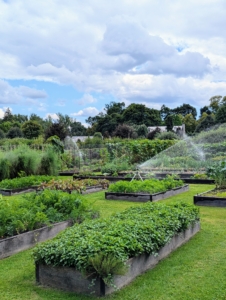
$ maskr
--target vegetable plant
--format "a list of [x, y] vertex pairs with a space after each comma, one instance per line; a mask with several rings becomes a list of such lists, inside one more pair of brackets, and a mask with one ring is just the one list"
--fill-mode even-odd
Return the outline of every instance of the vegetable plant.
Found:
[[114, 274], [114, 267], [118, 271], [122, 271], [122, 265], [130, 258], [143, 253], [156, 254], [175, 234], [185, 230], [191, 225], [199, 221], [199, 209], [195, 206], [181, 202], [171, 205], [148, 203], [130, 208], [107, 219], [88, 221], [82, 224], [74, 226], [61, 233], [53, 239], [38, 245], [34, 250], [34, 258], [36, 263], [40, 263], [48, 265], [74, 267], [78, 270], [88, 275], [94, 273], [102, 278], [108, 285]]

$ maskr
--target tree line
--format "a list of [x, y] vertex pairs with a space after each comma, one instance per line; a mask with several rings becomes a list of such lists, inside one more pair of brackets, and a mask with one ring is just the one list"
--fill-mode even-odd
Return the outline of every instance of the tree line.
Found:
[[108, 138], [111, 137], [132, 138], [143, 137], [153, 138], [153, 134], [148, 136], [148, 131], [147, 127], [152, 126], [166, 126], [168, 131], [172, 131], [173, 126], [179, 126], [185, 123], [186, 133], [190, 135], [197, 133], [217, 123], [222, 123], [226, 122], [226, 96], [217, 95], [210, 98], [209, 105], [205, 106], [200, 109], [200, 117], [197, 118], [197, 109], [189, 104], [184, 104], [172, 109], [163, 104], [160, 110], [149, 108], [142, 104], [137, 104], [133, 103], [126, 107], [124, 102], [111, 102], [105, 105], [104, 111], [93, 117], [89, 117], [86, 121], [89, 125], [88, 129], [80, 123], [66, 115], [58, 113], [58, 119], [54, 120], [50, 117], [45, 120], [33, 113], [29, 116], [18, 114], [12, 114], [9, 108], [5, 111], [3, 118], [0, 121], [0, 138], [9, 138], [24, 137], [28, 139], [33, 139], [41, 136], [46, 140], [52, 136], [58, 136], [61, 141], [67, 136], [74, 136], [93, 135], [98, 132], [104, 137]]

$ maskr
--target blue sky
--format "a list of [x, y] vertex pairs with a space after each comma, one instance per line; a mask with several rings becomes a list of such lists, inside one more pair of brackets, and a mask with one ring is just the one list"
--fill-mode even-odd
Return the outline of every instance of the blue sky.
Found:
[[113, 1], [99, 0], [88, 0], [84, 2], [76, 0], [32, 0], [0, 0], [0, 119], [8, 106], [15, 113], [28, 115], [35, 113], [43, 118], [50, 115], [54, 118], [59, 111], [85, 124], [85, 119], [98, 114], [110, 101], [125, 102], [126, 106], [132, 103], [141, 103], [151, 108], [160, 109], [163, 104], [172, 108], [187, 103], [199, 108], [209, 104], [210, 97], [217, 95], [226, 96], [226, 45], [225, 24], [226, 2], [222, 0], [191, 0], [184, 2], [177, 0], [172, 1], [168, 0], [157, 1], [153, 0], [117, 0]]

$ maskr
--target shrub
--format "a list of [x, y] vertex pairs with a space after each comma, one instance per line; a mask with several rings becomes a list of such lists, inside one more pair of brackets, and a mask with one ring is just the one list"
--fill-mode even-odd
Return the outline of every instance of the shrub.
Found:
[[12, 139], [18, 137], [23, 137], [23, 134], [20, 128], [16, 127], [13, 127], [7, 132], [6, 137]]
[[42, 175], [56, 175], [58, 174], [59, 166], [58, 157], [56, 153], [50, 148], [48, 148], [47, 151], [42, 154], [40, 165], [38, 173]]
[[170, 131], [168, 132], [162, 132], [155, 135], [155, 139], [166, 140], [176, 140], [180, 139], [178, 135], [175, 133]]

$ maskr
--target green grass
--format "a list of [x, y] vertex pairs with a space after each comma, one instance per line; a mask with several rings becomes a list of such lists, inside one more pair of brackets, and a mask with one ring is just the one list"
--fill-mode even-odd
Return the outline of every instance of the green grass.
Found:
[[[153, 269], [140, 276], [128, 286], [112, 295], [106, 297], [106, 299], [113, 300], [191, 300], [215, 300], [226, 299], [226, 229], [226, 208], [200, 207], [201, 217], [201, 231], [186, 244], [181, 247], [174, 252], [167, 258], [162, 261]], [[35, 270], [30, 249], [6, 259], [0, 260], [0, 300], [7, 300], [15, 299], [22, 300], [34, 300], [38, 299], [51, 300], [77, 300], [98, 299], [94, 297], [78, 295], [55, 290], [36, 285], [35, 280]], [[121, 211], [133, 205], [141, 205], [133, 202], [104, 200], [104, 192], [97, 193], [88, 195], [89, 202], [95, 207], [100, 209], [102, 217], [107, 217], [116, 212]], [[193, 203], [193, 195], [212, 189], [214, 185], [190, 185], [190, 191], [170, 198], [162, 201], [169, 203], [182, 200]]]

